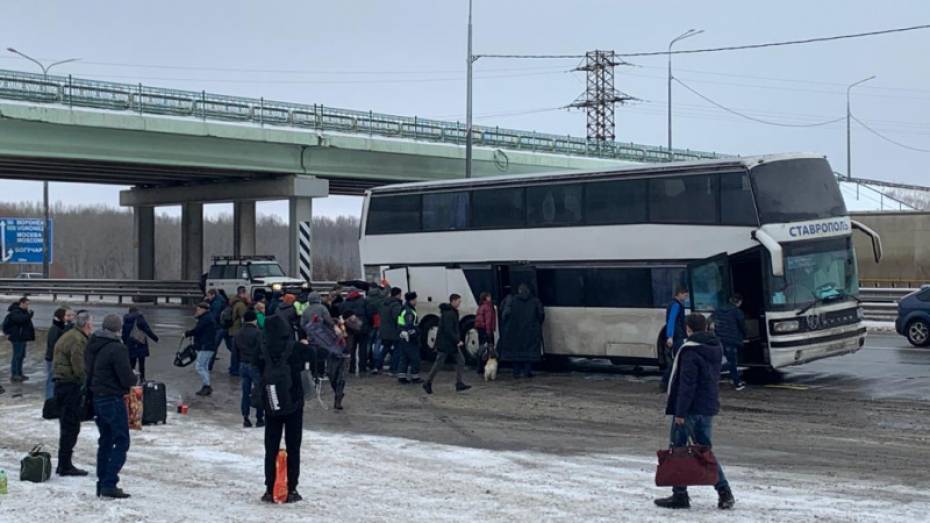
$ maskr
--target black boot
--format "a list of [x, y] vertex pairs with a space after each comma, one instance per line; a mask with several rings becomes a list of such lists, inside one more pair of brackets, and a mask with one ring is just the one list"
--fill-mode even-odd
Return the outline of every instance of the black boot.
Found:
[[251, 428], [253, 426], [249, 418], [250, 417], [245, 416], [244, 418], [243, 416], [243, 427], [247, 428]]
[[718, 508], [724, 510], [732, 509], [735, 504], [735, 500], [731, 491], [728, 486], [718, 490]]
[[265, 426], [265, 422], [264, 418], [258, 418], [255, 426], [258, 428], [261, 428]]
[[199, 396], [207, 396], [208, 394], [207, 389], [208, 391], [208, 387], [207, 385], [203, 385], [201, 389], [197, 392], [195, 394]]
[[100, 488], [100, 495], [101, 497], [117, 499], [125, 499], [130, 497], [130, 495], [119, 488]]
[[288, 492], [288, 494], [285, 502], [288, 503], [292, 503], [296, 502], [301, 501], [303, 500], [302, 496], [295, 490]]
[[472, 388], [470, 385], [466, 385], [465, 383], [461, 382], [458, 383], [457, 382], [455, 388], [457, 392], [462, 392]]
[[274, 503], [274, 498], [272, 492], [268, 491], [266, 491], [261, 498], [261, 501], [267, 503]]
[[344, 395], [336, 395], [334, 401], [334, 409], [337, 410], [343, 410], [342, 401]]
[[686, 509], [690, 508], [690, 500], [688, 494], [686, 493], [674, 493], [671, 497], [657, 499], [653, 502], [658, 506], [663, 508], [678, 509]]
[[426, 381], [422, 386], [423, 388], [427, 394], [431, 394], [433, 393], [431, 381]]

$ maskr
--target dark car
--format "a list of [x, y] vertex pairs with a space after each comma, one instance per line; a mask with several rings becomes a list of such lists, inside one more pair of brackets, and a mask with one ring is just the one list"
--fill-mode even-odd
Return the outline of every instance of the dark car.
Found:
[[930, 345], [930, 287], [925, 287], [903, 297], [898, 303], [898, 316], [895, 324], [897, 333], [906, 337], [911, 344], [917, 347], [925, 347]]

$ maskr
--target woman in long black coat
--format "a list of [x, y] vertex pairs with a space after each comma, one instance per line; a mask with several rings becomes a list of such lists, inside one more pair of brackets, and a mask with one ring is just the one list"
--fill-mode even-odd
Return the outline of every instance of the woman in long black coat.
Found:
[[501, 341], [501, 360], [512, 362], [514, 378], [518, 378], [522, 375], [532, 378], [532, 364], [541, 361], [542, 353], [542, 326], [545, 316], [543, 306], [539, 299], [532, 295], [527, 285], [520, 284], [517, 295], [508, 300], [502, 312], [502, 322], [505, 326]]

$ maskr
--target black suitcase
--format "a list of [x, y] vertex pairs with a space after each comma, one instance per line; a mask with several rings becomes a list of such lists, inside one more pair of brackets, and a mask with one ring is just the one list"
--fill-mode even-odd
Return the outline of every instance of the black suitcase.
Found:
[[152, 381], [147, 381], [142, 384], [143, 392], [143, 400], [142, 425], [148, 425], [160, 423], [166, 423], [167, 415], [167, 402], [166, 389], [164, 383]]

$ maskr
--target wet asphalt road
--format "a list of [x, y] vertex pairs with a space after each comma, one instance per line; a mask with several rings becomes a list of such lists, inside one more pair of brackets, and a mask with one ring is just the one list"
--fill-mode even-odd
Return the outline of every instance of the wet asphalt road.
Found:
[[[854, 397], [868, 399], [891, 399], [930, 400], [930, 348], [914, 348], [901, 336], [894, 333], [877, 332], [869, 334], [865, 347], [854, 354], [831, 358], [784, 370], [783, 381], [765, 386], [806, 390], [833, 391]], [[155, 331], [161, 338], [160, 342], [152, 347], [153, 351], [172, 353], [177, 349], [182, 331], [193, 326], [192, 308], [177, 306], [144, 306], [142, 310]], [[572, 370], [581, 374], [633, 376], [633, 369], [629, 367], [616, 367], [605, 361], [577, 360]], [[50, 324], [54, 306], [46, 303], [33, 303], [36, 325], [41, 328]], [[122, 315], [127, 311], [127, 306], [105, 305], [92, 305], [86, 307], [93, 311], [98, 322], [107, 314], [114, 313]], [[171, 360], [167, 358], [150, 358], [150, 367], [157, 369]], [[647, 368], [645, 373], [637, 379], [658, 381], [658, 375]], [[229, 354], [222, 351], [221, 357]]]

